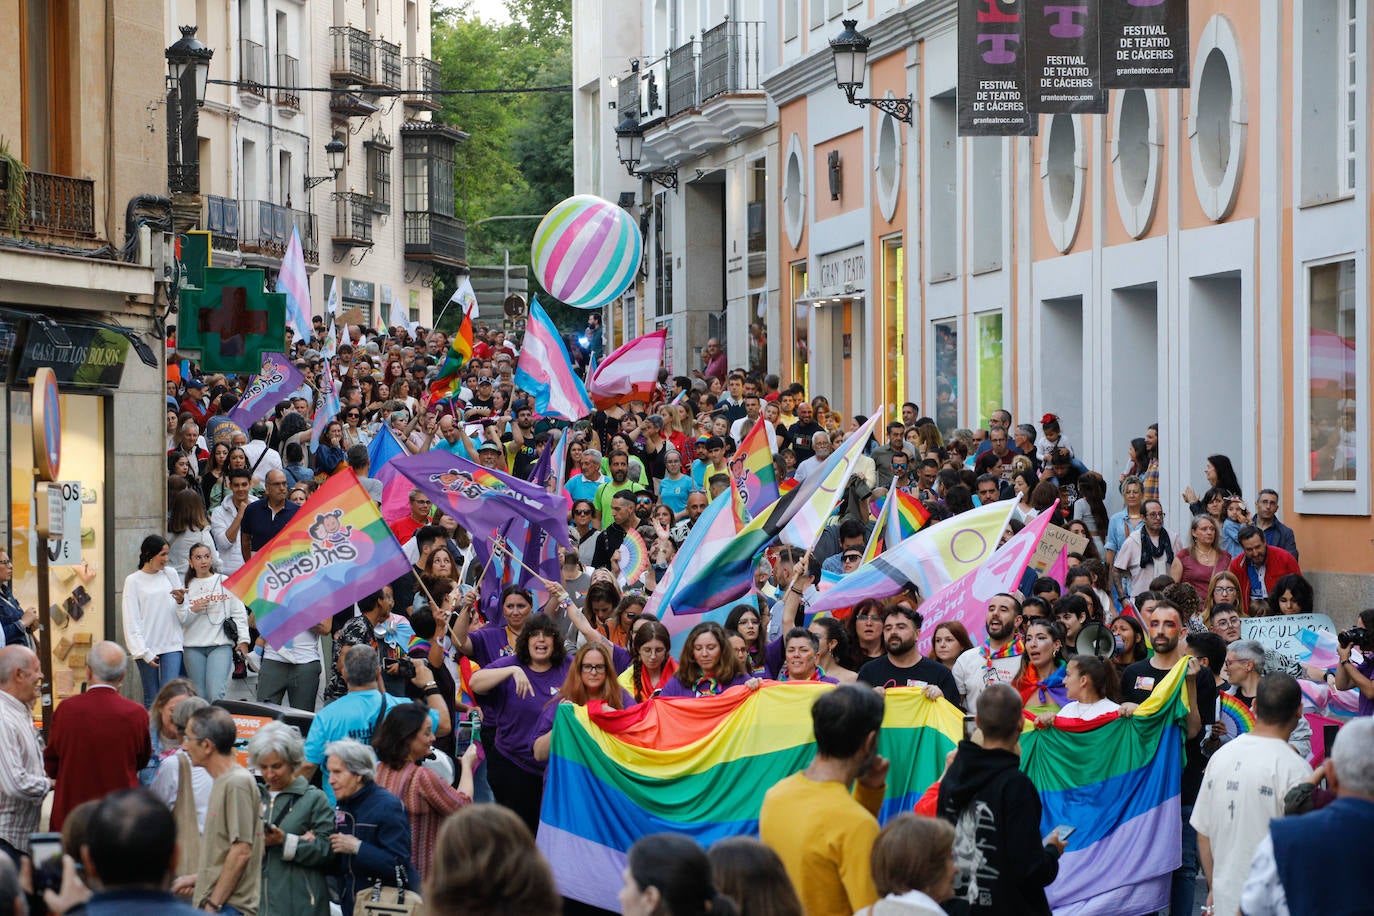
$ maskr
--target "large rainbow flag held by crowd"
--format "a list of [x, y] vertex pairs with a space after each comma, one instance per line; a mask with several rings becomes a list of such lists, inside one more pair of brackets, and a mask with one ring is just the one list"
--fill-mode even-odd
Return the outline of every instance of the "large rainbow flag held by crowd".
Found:
[[[537, 842], [553, 866], [561, 894], [618, 912], [617, 894], [629, 847], [642, 836], [665, 831], [688, 834], [705, 846], [731, 835], [757, 835], [759, 812], [765, 791], [779, 780], [806, 767], [814, 753], [810, 706], [829, 685], [799, 683], [773, 685], [754, 693], [740, 686], [712, 698], [657, 700], [621, 711], [563, 705], [557, 715]], [[917, 688], [889, 689], [879, 752], [893, 762], [883, 812], [884, 818], [909, 809], [943, 770], [945, 756], [962, 734], [962, 714], [945, 700], [928, 701]]]
[[1062, 824], [1077, 827], [1060, 861], [1058, 877], [1046, 890], [1055, 916], [1129, 916], [1159, 911], [1168, 906], [1172, 873], [1181, 864], [1180, 783], [1183, 761], [1183, 723], [1188, 711], [1184, 685], [1187, 660], [1181, 661], [1128, 719], [1111, 713], [1092, 720], [1057, 723], [1056, 728], [1027, 731], [1022, 737], [1022, 768], [1039, 790], [1042, 803], [1042, 835]]

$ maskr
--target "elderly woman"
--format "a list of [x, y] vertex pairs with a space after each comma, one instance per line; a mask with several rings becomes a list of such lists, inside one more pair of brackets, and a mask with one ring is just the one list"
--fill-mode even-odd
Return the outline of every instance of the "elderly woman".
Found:
[[304, 741], [298, 729], [280, 722], [270, 722], [257, 731], [248, 744], [249, 765], [260, 773], [265, 784], [262, 788], [264, 808], [264, 840], [263, 873], [259, 912], [328, 915], [330, 902], [327, 876], [333, 857], [330, 836], [335, 830], [334, 811], [323, 791], [295, 774], [304, 761]]
[[341, 882], [340, 905], [344, 914], [353, 913], [355, 895], [380, 880], [385, 887], [395, 887], [398, 869], [408, 890], [419, 891], [419, 879], [411, 860], [411, 830], [406, 811], [398, 798], [376, 783], [377, 758], [371, 748], [353, 739], [342, 739], [326, 746], [328, 780], [338, 802], [337, 831], [330, 836], [330, 848], [336, 854], [334, 872]]
[[875, 839], [870, 858], [870, 866], [876, 889], [884, 897], [859, 912], [865, 916], [899, 916], [925, 914], [936, 916], [945, 912], [939, 904], [953, 896], [953, 884], [956, 872], [953, 856], [954, 828], [943, 820], [904, 813], [890, 821]]
[[447, 816], [472, 803], [474, 769], [479, 745], [471, 743], [461, 758], [461, 774], [457, 791], [433, 770], [421, 765], [420, 761], [430, 756], [436, 741], [428, 708], [419, 702], [397, 706], [391, 710], [373, 736], [372, 745], [380, 761], [377, 782], [400, 799], [410, 818], [412, 860], [422, 880], [428, 875], [439, 827]]

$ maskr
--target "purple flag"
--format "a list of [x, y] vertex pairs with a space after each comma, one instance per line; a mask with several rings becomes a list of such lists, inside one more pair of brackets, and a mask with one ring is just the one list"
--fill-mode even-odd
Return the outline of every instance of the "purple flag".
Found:
[[[507, 586], [515, 585], [532, 591], [536, 610], [542, 607], [549, 597], [548, 590], [539, 577], [555, 582], [560, 581], [560, 565], [557, 542], [544, 527], [532, 524], [516, 516], [488, 534], [473, 531], [473, 542], [477, 560], [486, 569], [482, 582], [480, 611], [494, 625], [502, 625], [504, 621], [499, 593]], [[497, 537], [502, 539], [511, 556], [502, 552], [492, 559], [492, 544]]]
[[255, 422], [268, 415], [275, 405], [300, 388], [305, 382], [304, 377], [282, 353], [264, 353], [260, 370], [226, 418], [245, 431]]
[[474, 541], [489, 532], [498, 530], [515, 515], [549, 531], [558, 542], [571, 548], [568, 532], [566, 498], [561, 494], [550, 494], [539, 486], [484, 467], [442, 450], [436, 450], [420, 454], [393, 458], [390, 463], [431, 499], [435, 507], [452, 518], [474, 535]]

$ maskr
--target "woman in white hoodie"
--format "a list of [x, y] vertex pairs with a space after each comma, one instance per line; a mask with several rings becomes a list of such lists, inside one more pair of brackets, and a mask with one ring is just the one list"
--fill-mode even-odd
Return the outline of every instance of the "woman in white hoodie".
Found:
[[148, 535], [140, 545], [139, 568], [125, 579], [123, 591], [123, 623], [126, 648], [137, 663], [142, 684], [144, 705], [149, 708], [164, 684], [181, 676], [183, 657], [182, 629], [177, 618], [177, 606], [185, 602], [186, 590], [174, 571], [168, 568], [169, 546], [165, 539], [157, 535]]
[[197, 543], [190, 550], [188, 571], [185, 578], [186, 598], [175, 610], [181, 626], [186, 674], [200, 696], [212, 703], [224, 697], [234, 663], [233, 652], [236, 645], [241, 653], [246, 653], [250, 642], [246, 608], [236, 596], [224, 588], [225, 576], [214, 571], [214, 558], [209, 547]]

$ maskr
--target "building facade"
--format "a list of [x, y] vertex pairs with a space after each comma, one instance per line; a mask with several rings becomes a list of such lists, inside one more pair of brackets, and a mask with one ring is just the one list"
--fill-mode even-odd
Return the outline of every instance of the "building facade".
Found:
[[[1369, 161], [1365, 156], [1370, 109], [1370, 10], [1351, 0], [1191, 0], [1189, 90], [1112, 90], [1107, 114], [1040, 116], [1035, 138], [959, 138], [956, 130], [957, 8], [950, 0], [913, 3], [781, 0], [782, 62], [763, 82], [779, 109], [780, 242], [776, 256], [783, 287], [783, 371], [855, 412], [914, 400], [944, 428], [986, 426], [990, 411], [1004, 405], [1020, 422], [1058, 413], [1066, 436], [1086, 463], [1114, 477], [1127, 465], [1129, 441], [1160, 423], [1161, 487], [1172, 529], [1186, 536], [1185, 486], [1203, 490], [1207, 455], [1229, 455], [1251, 504], [1259, 488], [1275, 488], [1325, 609], [1347, 616], [1374, 600], [1374, 563], [1370, 559]], [[840, 31], [840, 18], [855, 18], [871, 40], [865, 95], [914, 98], [913, 124], [848, 104], [835, 83], [828, 40]]]
[[[311, 282], [312, 309], [319, 314], [337, 278], [342, 311], [356, 310], [375, 328], [402, 316], [428, 327], [433, 317], [432, 288], [434, 267], [466, 268], [465, 226], [454, 216], [453, 151], [466, 135], [431, 121], [438, 104], [439, 65], [430, 58], [430, 3], [419, 0], [335, 0], [308, 4], [299, 0], [169, 0], [164, 21], [169, 42], [182, 24], [199, 24], [198, 39], [216, 51], [209, 74], [213, 81], [199, 117], [201, 228], [210, 232], [215, 265], [264, 268], [271, 283], [294, 227], [299, 233]], [[332, 140], [344, 144], [343, 167], [333, 174], [325, 148]]]
[[156, 293], [154, 261], [162, 259], [160, 224], [166, 220], [165, 68], [162, 0], [138, 0], [95, 6], [60, 0], [0, 0], [0, 72], [0, 91], [10, 102], [0, 112], [0, 258], [0, 451], [8, 470], [0, 478], [8, 511], [0, 543], [13, 559], [14, 594], [24, 608], [38, 607], [37, 542], [33, 529], [32, 378], [37, 367], [50, 366], [58, 377], [62, 424], [60, 479], [68, 483], [64, 539], [52, 544], [49, 583], [53, 684], [57, 701], [80, 690], [89, 644], [121, 633], [117, 610], [124, 577], [135, 568], [141, 538], [164, 527], [166, 462], [162, 324], [167, 300]]

